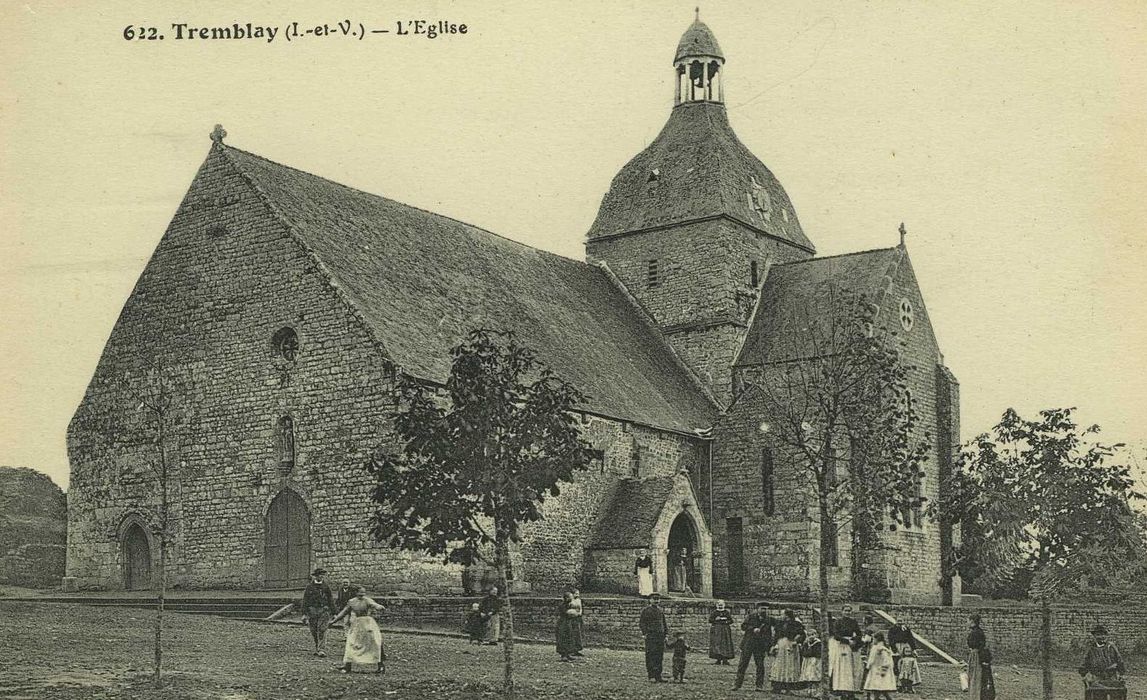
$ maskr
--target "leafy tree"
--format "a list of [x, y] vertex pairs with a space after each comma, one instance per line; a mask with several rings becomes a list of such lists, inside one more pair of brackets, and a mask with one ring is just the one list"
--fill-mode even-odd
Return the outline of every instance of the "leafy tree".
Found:
[[581, 438], [578, 422], [571, 412], [585, 397], [542, 365], [529, 350], [516, 343], [513, 333], [477, 329], [452, 351], [453, 362], [444, 397], [438, 397], [426, 384], [403, 373], [396, 384], [402, 405], [394, 420], [400, 448], [383, 447], [376, 451], [367, 465], [375, 479], [372, 533], [377, 540], [402, 549], [443, 557], [445, 561], [468, 566], [492, 546], [503, 604], [505, 669], [504, 688], [506, 698], [513, 698], [513, 626], [506, 577], [510, 543], [519, 541], [521, 524], [541, 520], [544, 498], [560, 495], [559, 483], [572, 481], [577, 471], [587, 469], [593, 457], [589, 444]]
[[1050, 615], [1050, 602], [1090, 573], [1099, 574], [1105, 561], [1133, 556], [1142, 546], [1142, 536], [1136, 524], [1132, 504], [1144, 498], [1136, 489], [1128, 467], [1121, 462], [1123, 445], [1098, 442], [1099, 426], [1082, 429], [1075, 423], [1073, 407], [1040, 411], [1038, 420], [1027, 420], [1009, 408], [991, 432], [979, 435], [967, 445], [945, 486], [951, 497], [954, 518], [977, 534], [973, 547], [995, 540], [1003, 551], [974, 552], [970, 555], [995, 564], [1018, 563], [1012, 572], [1031, 571], [1031, 594], [1040, 601], [1042, 618], [1043, 695], [1052, 698]]
[[[868, 583], [864, 581], [863, 555], [883, 548], [877, 531], [888, 520], [901, 525], [918, 516], [923, 502], [920, 487], [928, 440], [917, 428], [908, 386], [910, 368], [901, 361], [893, 334], [877, 325], [872, 304], [863, 296], [824, 285], [785, 333], [798, 360], [766, 364], [752, 383], [763, 400], [764, 421], [760, 428], [806, 475], [819, 532], [818, 563], [819, 604], [822, 611], [829, 610], [829, 568], [836, 565], [838, 533], [849, 527], [852, 544], [854, 595], [864, 597]], [[822, 695], [829, 698], [828, 653], [822, 655]], [[829, 640], [829, 615], [819, 615], [821, 638]]]

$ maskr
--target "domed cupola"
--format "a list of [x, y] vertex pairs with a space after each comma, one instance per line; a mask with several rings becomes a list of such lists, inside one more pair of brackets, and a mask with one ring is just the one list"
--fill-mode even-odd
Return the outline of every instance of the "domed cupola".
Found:
[[723, 103], [723, 91], [720, 76], [720, 69], [724, 62], [724, 57], [714, 35], [707, 25], [699, 21], [699, 9], [695, 20], [682, 36], [678, 44], [673, 61], [677, 77], [677, 88], [675, 98], [675, 104], [698, 101]]

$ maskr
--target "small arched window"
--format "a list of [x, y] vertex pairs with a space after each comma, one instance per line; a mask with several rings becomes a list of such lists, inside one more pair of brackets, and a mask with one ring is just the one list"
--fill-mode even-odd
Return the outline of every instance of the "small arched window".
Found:
[[276, 428], [276, 443], [278, 460], [280, 467], [289, 469], [294, 466], [296, 450], [293, 419], [288, 414], [279, 418]]
[[772, 450], [766, 447], [761, 450], [761, 470], [763, 497], [764, 514], [770, 516], [775, 513], [775, 477]]
[[278, 330], [272, 337], [272, 350], [275, 357], [292, 363], [296, 360], [300, 346], [298, 337], [295, 331], [289, 327], [285, 327]]
[[750, 261], [750, 285], [754, 288], [758, 287], [759, 283], [759, 270], [757, 261]]

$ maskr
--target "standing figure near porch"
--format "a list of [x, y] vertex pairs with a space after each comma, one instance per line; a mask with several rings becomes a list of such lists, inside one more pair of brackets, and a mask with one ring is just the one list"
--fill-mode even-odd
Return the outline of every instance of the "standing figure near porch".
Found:
[[686, 591], [688, 584], [688, 565], [689, 555], [686, 547], [681, 547], [679, 551], [671, 555], [671, 563], [669, 589], [672, 591]]
[[573, 593], [566, 593], [557, 610], [556, 648], [562, 662], [570, 662], [577, 651], [574, 628], [575, 620], [581, 613], [573, 607]]
[[311, 579], [304, 591], [301, 607], [313, 638], [315, 656], [325, 657], [325, 637], [332, 617], [336, 611], [333, 593], [329, 587], [323, 580], [327, 573], [324, 569], [318, 568], [312, 572]]
[[832, 635], [828, 644], [831, 687], [833, 692], [844, 697], [853, 697], [862, 689], [856, 678], [863, 675], [863, 667], [857, 651], [861, 643], [861, 629], [856, 620], [851, 617], [852, 607], [844, 604], [840, 617], [832, 626]]
[[642, 549], [637, 552], [634, 567], [634, 573], [637, 578], [637, 583], [638, 595], [642, 597], [647, 597], [652, 594], [654, 589], [653, 582], [653, 562], [646, 550]]
[[785, 608], [782, 619], [776, 625], [775, 643], [772, 649], [776, 654], [769, 675], [770, 684], [774, 692], [784, 692], [798, 687], [801, 672], [800, 647], [805, 635], [803, 624], [797, 619], [793, 610]]
[[650, 596], [649, 605], [643, 609], [640, 618], [640, 630], [644, 640], [646, 670], [649, 681], [663, 683], [663, 660], [668, 634], [667, 622], [664, 613], [658, 606], [660, 597], [658, 593], [654, 592]]
[[743, 684], [749, 660], [752, 659], [755, 665], [755, 688], [762, 691], [765, 677], [765, 655], [772, 646], [775, 622], [768, 614], [768, 603], [761, 602], [756, 605], [756, 611], [747, 616], [741, 627], [744, 632], [741, 643], [740, 658], [736, 675], [734, 690], [739, 689]]
[[709, 616], [710, 629], [709, 646], [709, 656], [719, 665], [728, 665], [730, 659], [735, 657], [731, 627], [733, 623], [733, 615], [727, 610], [725, 600], [716, 600], [716, 608]]
[[503, 602], [498, 595], [499, 591], [497, 586], [493, 586], [480, 603], [479, 610], [484, 624], [483, 645], [496, 645], [500, 637], [500, 612], [502, 608]]
[[374, 612], [384, 610], [384, 607], [365, 595], [365, 589], [361, 586], [357, 588], [356, 594], [336, 616], [332, 622], [336, 622], [349, 614], [349, 620], [343, 658], [342, 672], [349, 673], [357, 665], [367, 666], [376, 673], [383, 673], [385, 657], [381, 632], [373, 616]]

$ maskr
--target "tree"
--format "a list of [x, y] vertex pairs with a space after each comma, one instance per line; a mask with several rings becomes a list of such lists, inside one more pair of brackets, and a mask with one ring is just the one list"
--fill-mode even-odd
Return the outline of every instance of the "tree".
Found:
[[162, 680], [162, 646], [167, 575], [167, 556], [170, 537], [168, 442], [175, 428], [175, 396], [178, 383], [162, 364], [150, 362], [139, 375], [125, 374], [124, 381], [138, 402], [140, 421], [133, 432], [139, 441], [155, 449], [154, 461], [149, 464], [149, 470], [155, 481], [159, 496], [157, 515], [152, 531], [159, 543], [158, 589], [155, 626], [153, 679], [156, 686], [160, 687]]
[[529, 350], [518, 344], [512, 333], [477, 329], [452, 351], [452, 368], [441, 399], [422, 381], [402, 373], [396, 384], [401, 407], [393, 419], [400, 449], [388, 445], [377, 450], [367, 464], [376, 481], [372, 497], [377, 507], [372, 519], [372, 534], [377, 540], [402, 549], [443, 557], [446, 562], [469, 566], [493, 545], [504, 617], [505, 698], [513, 698], [513, 624], [506, 578], [510, 544], [520, 540], [521, 525], [543, 519], [541, 507], [546, 497], [560, 495], [559, 483], [572, 481], [577, 471], [586, 469], [594, 458], [589, 444], [581, 438], [579, 425], [572, 412], [585, 398], [538, 361]]
[[[838, 533], [847, 525], [851, 532], [855, 596], [864, 597], [862, 554], [882, 548], [878, 531], [886, 519], [902, 524], [917, 516], [923, 501], [920, 486], [928, 439], [918, 434], [909, 391], [909, 368], [901, 361], [893, 335], [878, 326], [874, 307], [864, 296], [829, 286], [822, 287], [786, 330], [792, 360], [785, 359], [762, 367], [752, 384], [763, 399], [764, 420], [760, 428], [806, 475], [819, 532], [818, 567], [819, 622], [822, 639], [829, 640], [829, 568], [836, 565]], [[829, 698], [828, 653], [822, 655], [822, 695]]]
[[994, 563], [1016, 560], [1015, 570], [1031, 571], [1031, 594], [1040, 601], [1042, 620], [1043, 697], [1052, 698], [1050, 602], [1084, 577], [1102, 572], [1103, 562], [1133, 556], [1143, 547], [1132, 504], [1145, 498], [1137, 491], [1128, 466], [1121, 462], [1123, 445], [1098, 442], [1099, 426], [1082, 429], [1075, 423], [1073, 407], [1041, 410], [1038, 420], [1023, 419], [1014, 409], [1008, 409], [990, 433], [981, 434], [967, 444], [946, 484], [954, 508], [953, 517], [979, 534], [975, 544], [997, 540], [1012, 552], [1002, 557], [996, 552], [971, 554]]

